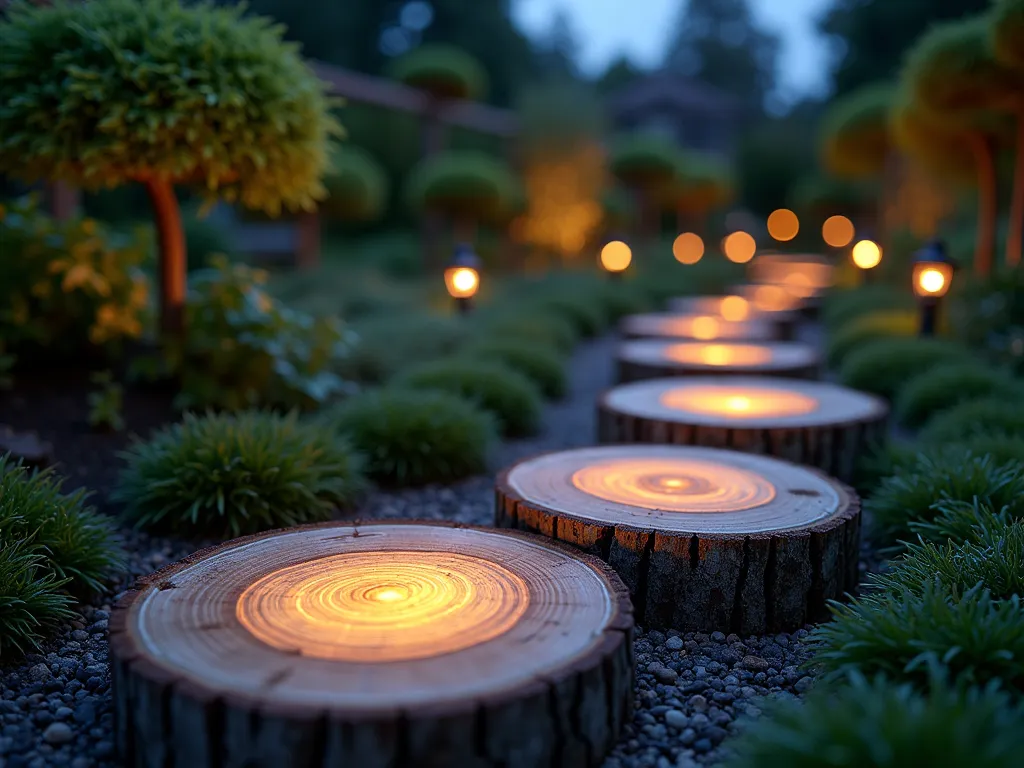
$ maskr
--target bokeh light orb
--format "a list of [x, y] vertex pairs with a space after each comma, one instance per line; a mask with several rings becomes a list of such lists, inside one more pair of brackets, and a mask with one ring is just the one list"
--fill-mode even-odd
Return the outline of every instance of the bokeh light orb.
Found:
[[722, 245], [723, 251], [727, 259], [735, 263], [746, 263], [753, 259], [756, 252], [756, 242], [751, 234], [743, 231], [738, 231], [732, 233], [725, 238]]
[[470, 267], [453, 267], [445, 270], [444, 276], [446, 287], [451, 297], [458, 299], [467, 299], [473, 297], [478, 291], [480, 279], [477, 270]]
[[826, 219], [822, 227], [822, 236], [825, 243], [831, 247], [836, 248], [844, 248], [852, 242], [855, 235], [855, 229], [851, 220], [845, 216], [841, 215], [833, 215]]
[[767, 220], [767, 228], [770, 235], [776, 240], [784, 242], [792, 240], [796, 237], [799, 231], [799, 220], [796, 214], [792, 210], [786, 209], [777, 209], [770, 214]]
[[854, 245], [851, 253], [851, 257], [854, 265], [861, 269], [870, 269], [876, 267], [880, 262], [882, 258], [882, 251], [879, 245], [870, 240], [861, 240]]
[[692, 265], [698, 263], [701, 259], [705, 250], [704, 242], [700, 236], [692, 232], [688, 232], [679, 235], [673, 243], [673, 254], [675, 259], [682, 264], [687, 265]]
[[925, 294], [937, 294], [945, 287], [946, 277], [937, 269], [926, 269], [921, 271], [918, 282], [922, 292]]
[[603, 268], [610, 272], [622, 272], [628, 268], [632, 260], [632, 252], [629, 246], [625, 242], [619, 241], [611, 241], [602, 248], [600, 255], [600, 261]]
[[741, 296], [733, 295], [722, 298], [719, 308], [719, 312], [723, 319], [732, 322], [737, 322], [742, 321], [748, 318], [750, 314], [750, 309], [749, 302]]

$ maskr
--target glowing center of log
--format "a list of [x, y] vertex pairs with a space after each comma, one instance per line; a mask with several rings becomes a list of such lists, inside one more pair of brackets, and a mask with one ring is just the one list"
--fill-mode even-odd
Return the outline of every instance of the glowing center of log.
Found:
[[579, 490], [604, 500], [652, 509], [687, 513], [730, 512], [754, 508], [770, 502], [775, 496], [775, 488], [767, 479], [753, 472], [714, 462], [697, 460], [644, 458], [640, 459], [609, 459], [577, 470], [572, 477], [572, 483]]
[[751, 366], [760, 365], [770, 362], [772, 355], [768, 347], [753, 345], [704, 344], [679, 344], [668, 347], [665, 353], [667, 358], [676, 362], [694, 364], [701, 364], [713, 366]]
[[449, 553], [422, 551], [378, 551], [342, 554], [304, 562], [274, 571], [249, 586], [240, 596], [236, 609], [237, 620], [256, 638], [272, 647], [306, 656], [340, 661], [385, 662], [425, 658], [453, 652], [494, 639], [515, 626], [529, 605], [529, 588], [519, 576], [491, 561]]
[[672, 389], [662, 394], [660, 401], [667, 408], [697, 413], [712, 414], [741, 418], [760, 418], [768, 416], [790, 416], [809, 413], [819, 408], [816, 399], [800, 393], [778, 389], [709, 385], [699, 385]]

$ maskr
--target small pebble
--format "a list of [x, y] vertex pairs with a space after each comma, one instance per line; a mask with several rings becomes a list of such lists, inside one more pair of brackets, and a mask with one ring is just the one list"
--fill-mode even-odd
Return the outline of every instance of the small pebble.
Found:
[[47, 727], [43, 733], [43, 738], [46, 743], [57, 746], [66, 744], [73, 740], [74, 736], [72, 729], [66, 724], [61, 722], [54, 722]]

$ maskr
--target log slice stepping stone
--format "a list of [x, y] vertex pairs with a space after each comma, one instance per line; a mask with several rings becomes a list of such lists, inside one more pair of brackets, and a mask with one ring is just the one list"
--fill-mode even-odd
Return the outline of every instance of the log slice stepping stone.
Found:
[[120, 600], [110, 618], [116, 736], [123, 765], [201, 768], [208, 766], [406, 768], [533, 768], [537, 766], [590, 766], [598, 764], [630, 717], [633, 695], [632, 609], [626, 589], [609, 565], [558, 542], [522, 533], [435, 523], [378, 521], [297, 528], [240, 539], [200, 552], [143, 580]]
[[619, 345], [616, 355], [618, 382], [626, 382], [665, 377], [705, 375], [762, 375], [814, 379], [818, 378], [820, 371], [820, 355], [811, 345], [794, 342], [732, 342], [670, 341], [647, 339], [628, 340]]
[[852, 480], [856, 459], [871, 447], [884, 441], [889, 406], [880, 398], [830, 383], [769, 377], [721, 376], [696, 376], [692, 377], [651, 379], [617, 386], [602, 394], [598, 404], [598, 434], [600, 443], [661, 443], [720, 447], [779, 457], [801, 464], [817, 467], [845, 482]]
[[620, 332], [626, 338], [648, 338], [714, 340], [772, 340], [778, 338], [778, 329], [768, 320], [755, 319], [740, 321], [727, 321], [715, 315], [659, 313], [650, 313], [626, 316], [620, 323]]
[[[792, 340], [795, 336], [799, 318], [797, 312], [780, 310], [777, 306], [764, 301], [758, 302], [754, 300], [758, 286], [740, 286], [728, 294], [719, 296], [692, 296], [670, 299], [667, 306], [668, 312], [680, 314], [708, 315], [730, 321], [756, 320], [769, 322], [775, 326], [777, 338], [781, 340]], [[783, 290], [779, 289], [783, 297], [789, 296]]]
[[791, 630], [827, 617], [827, 601], [840, 598], [858, 582], [860, 504], [855, 492], [820, 472], [768, 457], [710, 448], [660, 445], [615, 445], [584, 448], [542, 455], [519, 463], [501, 473], [497, 482], [496, 522], [500, 526], [535, 532], [576, 545], [607, 560], [618, 572], [633, 596], [637, 622], [647, 627], [685, 631], [718, 631], [748, 634]]

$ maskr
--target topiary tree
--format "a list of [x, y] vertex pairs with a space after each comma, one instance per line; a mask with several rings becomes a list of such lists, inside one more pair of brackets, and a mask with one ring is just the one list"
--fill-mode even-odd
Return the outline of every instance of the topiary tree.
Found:
[[1015, 158], [1013, 192], [1010, 209], [1009, 231], [1006, 246], [1006, 262], [1008, 266], [1016, 266], [1020, 264], [1024, 250], [1024, 0], [996, 0], [991, 16], [991, 35], [995, 57], [999, 63], [1014, 73], [1017, 80], [1017, 97], [1010, 107], [1016, 120]]
[[330, 167], [323, 180], [328, 196], [320, 205], [320, 209], [330, 217], [346, 221], [368, 221], [379, 217], [387, 201], [389, 184], [385, 171], [369, 152], [358, 146], [347, 144], [334, 146], [330, 154]]
[[680, 156], [675, 178], [671, 186], [667, 202], [676, 213], [679, 220], [679, 228], [683, 229], [683, 220], [688, 219], [694, 222], [694, 227], [700, 234], [704, 232], [708, 215], [714, 210], [723, 206], [730, 202], [735, 192], [735, 183], [730, 169], [717, 158], [705, 155], [691, 153], [684, 156]]
[[186, 249], [174, 186], [190, 184], [210, 197], [218, 197], [276, 215], [282, 208], [309, 209], [323, 192], [319, 179], [326, 165], [327, 137], [339, 131], [323, 87], [300, 58], [297, 47], [282, 40], [283, 29], [263, 18], [243, 15], [244, 8], [181, 4], [175, 0], [94, 0], [84, 3], [61, 0], [48, 7], [13, 5], [0, 29], [0, 82], [0, 171], [32, 180], [61, 180], [90, 189], [143, 183], [153, 206], [160, 244], [161, 324], [165, 331], [181, 331], [185, 296]]
[[1006, 117], [1012, 104], [1021, 100], [1022, 80], [996, 60], [990, 44], [990, 25], [987, 17], [980, 16], [961, 21], [936, 25], [920, 38], [910, 51], [901, 77], [904, 85], [925, 119], [962, 135], [974, 155], [978, 175], [979, 209], [979, 238], [975, 258], [975, 271], [982, 276], [988, 275], [992, 269], [997, 215], [995, 158], [1000, 145], [1007, 140]]
[[681, 153], [677, 146], [668, 139], [655, 135], [634, 134], [619, 139], [613, 144], [610, 155], [610, 170], [617, 179], [632, 190], [639, 203], [642, 230], [646, 236], [653, 237], [657, 229], [657, 216], [663, 201], [682, 165]]
[[871, 214], [873, 204], [878, 196], [878, 191], [873, 183], [866, 183], [817, 175], [803, 177], [792, 187], [787, 201], [789, 206], [801, 216], [823, 220], [833, 215], [840, 214], [847, 216], [856, 222]]
[[833, 102], [823, 118], [821, 132], [821, 152], [823, 166], [836, 176], [855, 179], [876, 178], [882, 175], [891, 150], [888, 117], [893, 97], [893, 87], [887, 83], [878, 83], [863, 87]]

